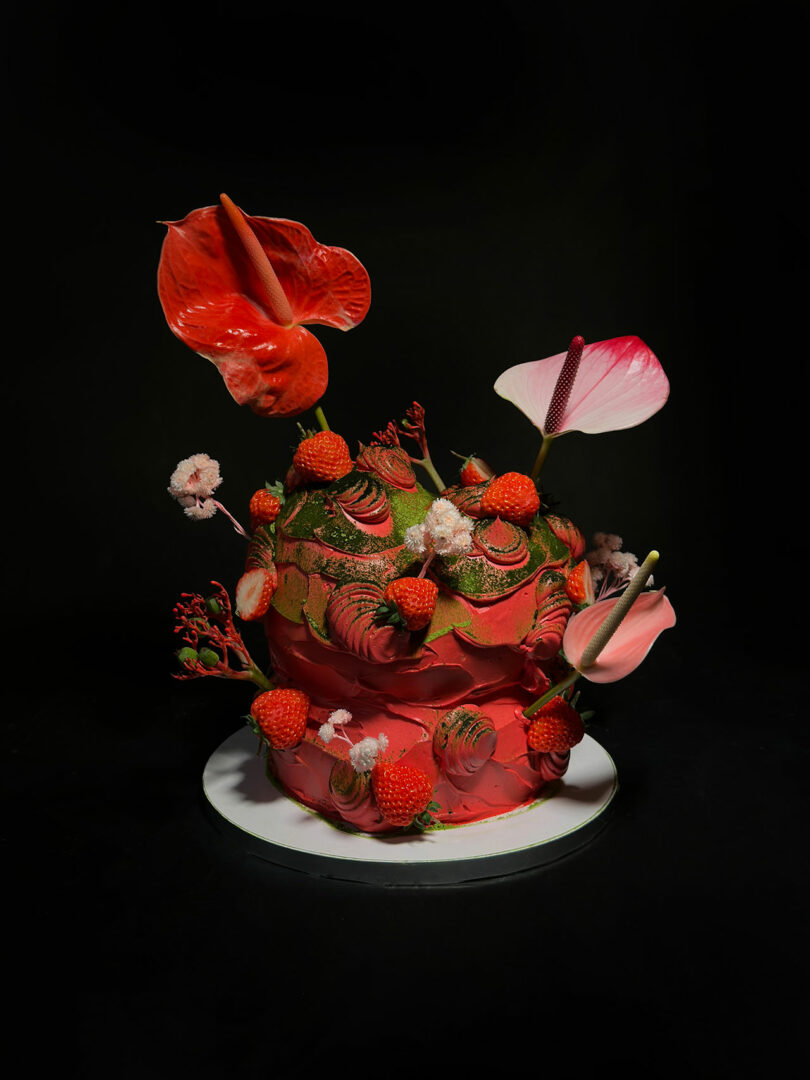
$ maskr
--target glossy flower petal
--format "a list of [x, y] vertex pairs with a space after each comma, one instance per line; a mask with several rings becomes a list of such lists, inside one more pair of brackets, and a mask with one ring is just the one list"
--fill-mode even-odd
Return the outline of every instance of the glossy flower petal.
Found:
[[[657, 412], [666, 402], [669, 392], [669, 382], [656, 356], [637, 336], [627, 336], [585, 346], [562, 418], [554, 434], [558, 435], [570, 431], [597, 433], [636, 426]], [[520, 409], [542, 433], [556, 384], [567, 354], [561, 353], [551, 357], [514, 366], [499, 376], [494, 387], [497, 393]]]
[[322, 345], [302, 324], [319, 324], [347, 331], [363, 320], [370, 305], [369, 276], [360, 262], [345, 249], [320, 245], [304, 225], [283, 219], [243, 216], [269, 261], [292, 311], [292, 323], [282, 326], [268, 301], [267, 291], [223, 205], [194, 210], [182, 221], [168, 222], [158, 272], [158, 293], [168, 323], [175, 335], [218, 367], [233, 398], [263, 416], [295, 416], [315, 404], [325, 391], [328, 380], [328, 365]]
[[[670, 602], [662, 590], [641, 593], [637, 598], [621, 623], [591, 666], [580, 670], [583, 676], [593, 682], [604, 683], [616, 681], [626, 676], [639, 666], [662, 631], [675, 625], [676, 617]], [[563, 650], [568, 661], [578, 670], [583, 652], [609, 613], [621, 598], [615, 597], [594, 604], [571, 617], [566, 628], [563, 639]]]

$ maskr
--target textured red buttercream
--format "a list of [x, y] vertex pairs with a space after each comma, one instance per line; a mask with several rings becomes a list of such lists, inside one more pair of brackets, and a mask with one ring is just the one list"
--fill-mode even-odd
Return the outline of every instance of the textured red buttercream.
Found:
[[[326, 498], [301, 494], [277, 523], [274, 545], [279, 579], [278, 593], [264, 622], [276, 683], [304, 689], [312, 701], [306, 737], [295, 750], [268, 751], [268, 767], [288, 794], [325, 815], [370, 833], [394, 831], [378, 812], [367, 777], [358, 779], [348, 766], [350, 745], [337, 737], [325, 744], [317, 732], [335, 709], [349, 709], [353, 719], [344, 729], [353, 743], [383, 734], [389, 739], [384, 760], [404, 762], [423, 770], [433, 783], [436, 821], [448, 824], [472, 822], [513, 810], [534, 800], [547, 784], [565, 774], [569, 756], [536, 753], [528, 747], [523, 711], [563, 673], [557, 656], [571, 606], [564, 589], [564, 575], [584, 544], [578, 530], [563, 518], [550, 518], [551, 533], [564, 543], [540, 565], [529, 557], [546, 543], [497, 520], [479, 523], [464, 565], [473, 573], [457, 589], [437, 575], [443, 613], [424, 632], [414, 634], [382, 623], [377, 615], [386, 582], [402, 574], [404, 522], [394, 527], [386, 498], [420, 499], [419, 514], [426, 503], [414, 485], [412, 494], [388, 481], [389, 461], [372, 460]], [[447, 736], [450, 711], [466, 720], [452, 739]], [[330, 787], [330, 776], [343, 773], [336, 795]], [[309, 513], [312, 527], [300, 528], [302, 513]], [[376, 489], [365, 491], [363, 476], [371, 476]], [[379, 540], [390, 539], [390, 546], [379, 551]], [[362, 545], [374, 541], [378, 548], [367, 552]]]

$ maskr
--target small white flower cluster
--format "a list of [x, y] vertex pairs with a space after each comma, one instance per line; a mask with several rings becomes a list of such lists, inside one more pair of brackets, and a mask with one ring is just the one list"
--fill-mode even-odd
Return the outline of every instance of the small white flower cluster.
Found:
[[370, 771], [375, 765], [380, 754], [388, 748], [388, 738], [381, 732], [376, 739], [372, 737], [366, 737], [354, 744], [343, 729], [343, 726], [352, 720], [352, 715], [348, 710], [339, 709], [331, 713], [326, 722], [319, 727], [319, 736], [326, 745], [334, 738], [338, 738], [350, 745], [349, 756], [352, 766], [357, 773], [364, 773]]
[[171, 476], [168, 491], [184, 509], [184, 513], [191, 519], [202, 520], [213, 517], [217, 510], [217, 502], [211, 498], [214, 491], [222, 482], [218, 462], [206, 454], [199, 453], [179, 462]]
[[378, 756], [386, 750], [388, 745], [388, 738], [381, 732], [376, 739], [372, 737], [366, 737], [352, 746], [349, 752], [350, 760], [355, 771], [359, 773], [368, 772], [375, 766]]
[[[324, 743], [328, 744], [337, 733], [335, 728], [339, 727], [352, 720], [352, 714], [347, 710], [343, 709], [339, 709], [331, 713], [328, 719], [319, 729], [319, 736]], [[345, 736], [346, 733], [340, 733]]]
[[469, 551], [472, 546], [471, 534], [474, 524], [472, 520], [461, 513], [455, 505], [447, 499], [439, 498], [431, 504], [423, 523], [409, 527], [405, 532], [404, 541], [406, 548], [414, 554], [420, 556], [454, 556]]
[[[638, 559], [633, 553], [621, 551], [623, 540], [619, 535], [600, 532], [596, 532], [593, 539], [594, 548], [585, 555], [590, 566], [594, 585], [597, 590], [597, 598], [602, 598], [617, 591], [629, 583], [635, 576], [639, 569]], [[654, 579], [650, 577], [647, 582], [648, 586], [652, 585]]]

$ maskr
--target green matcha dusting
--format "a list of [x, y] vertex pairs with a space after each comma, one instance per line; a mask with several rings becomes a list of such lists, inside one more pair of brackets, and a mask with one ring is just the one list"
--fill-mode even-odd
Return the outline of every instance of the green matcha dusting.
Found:
[[[298, 489], [289, 494], [272, 531], [258, 532], [249, 556], [257, 564], [274, 557], [280, 580], [272, 601], [275, 611], [293, 623], [306, 621], [322, 643], [331, 640], [325, 611], [333, 589], [360, 583], [382, 590], [397, 577], [418, 575], [423, 561], [404, 546], [406, 530], [422, 522], [436, 497], [415, 481], [411, 490], [404, 490], [378, 474], [355, 468], [331, 485]], [[441, 586], [434, 616], [424, 641], [432, 641], [453, 629], [471, 626], [468, 608], [456, 598], [461, 596], [475, 603], [494, 602], [523, 587], [544, 567], [564, 567], [570, 559], [570, 550], [542, 517], [537, 517], [528, 531], [499, 519], [478, 520], [472, 533], [473, 547], [469, 554], [432, 559], [429, 573]], [[483, 644], [493, 644], [486, 629], [479, 626], [472, 634]], [[510, 636], [530, 630], [523, 617]], [[565, 580], [561, 573], [555, 580], [556, 587]]]

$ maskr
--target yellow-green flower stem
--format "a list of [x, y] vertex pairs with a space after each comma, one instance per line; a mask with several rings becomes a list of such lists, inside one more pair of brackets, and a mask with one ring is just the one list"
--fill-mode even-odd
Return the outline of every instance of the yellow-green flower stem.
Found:
[[261, 689], [266, 691], [274, 688], [272, 683], [262, 671], [254, 666], [252, 666], [241, 672], [231, 674], [227, 677], [243, 681], [251, 681]]
[[433, 465], [430, 457], [422, 459], [411, 459], [417, 464], [422, 466], [428, 474], [436, 487], [438, 494], [446, 489], [446, 486]]
[[320, 405], [315, 407], [315, 416], [319, 424], [322, 431], [329, 431], [330, 429], [323, 410]]
[[250, 675], [253, 682], [263, 690], [270, 690], [274, 688], [273, 684], [262, 671], [255, 667], [250, 670]]
[[593, 636], [583, 652], [580, 662], [580, 670], [584, 670], [593, 665], [601, 652], [629, 611], [632, 605], [645, 586], [660, 557], [658, 551], [650, 552], [613, 608]]
[[531, 478], [536, 481], [538, 478], [555, 436], [553, 435], [543, 435], [543, 440], [531, 473]]
[[580, 672], [575, 669], [564, 679], [550, 688], [546, 693], [524, 710], [523, 715], [528, 718], [550, 701], [555, 697], [561, 694], [579, 678]]

